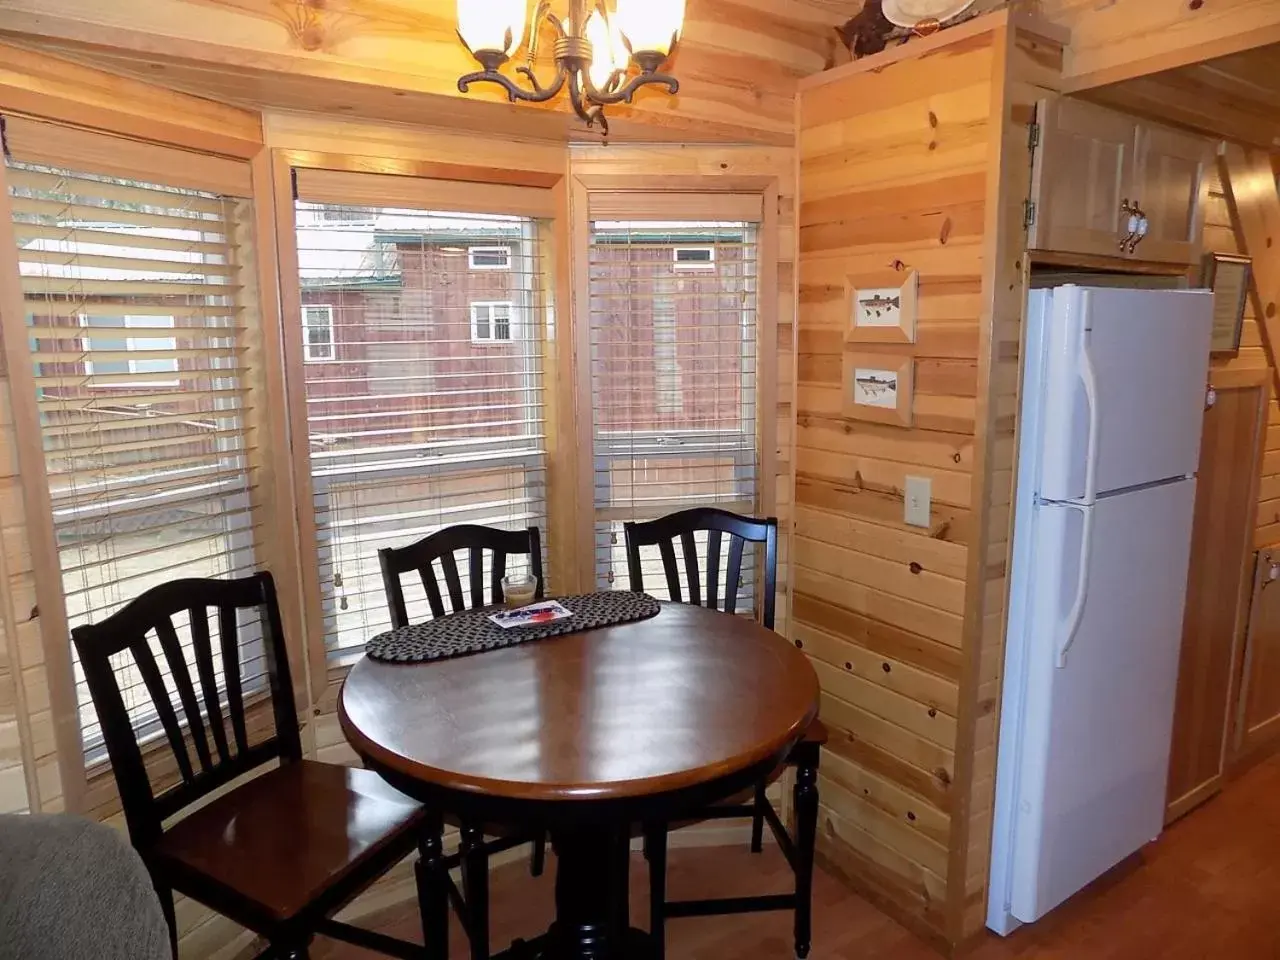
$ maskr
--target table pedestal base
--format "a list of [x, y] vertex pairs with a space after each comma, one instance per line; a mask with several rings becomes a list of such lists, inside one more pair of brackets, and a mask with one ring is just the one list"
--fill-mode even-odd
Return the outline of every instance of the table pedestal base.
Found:
[[[508, 949], [492, 956], [492, 960], [561, 960], [566, 955], [553, 952], [547, 935], [532, 941], [517, 941]], [[623, 936], [619, 953], [607, 955], [618, 960], [656, 960], [657, 953], [647, 932], [630, 927]], [[575, 958], [581, 955], [573, 954]]]
[[504, 960], [654, 960], [656, 952], [648, 934], [629, 926], [629, 879], [630, 853], [628, 832], [591, 827], [552, 831], [552, 839], [556, 857], [556, 918], [546, 935], [528, 943], [517, 943], [498, 956]]

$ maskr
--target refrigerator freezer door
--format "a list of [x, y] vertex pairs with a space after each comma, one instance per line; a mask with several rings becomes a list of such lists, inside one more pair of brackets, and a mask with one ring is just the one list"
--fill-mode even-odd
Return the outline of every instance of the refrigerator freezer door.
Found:
[[1066, 286], [1053, 290], [1045, 337], [1044, 386], [1046, 395], [1039, 494], [1044, 500], [1092, 503], [1097, 495], [1193, 474], [1197, 469], [1211, 330], [1212, 294], [1206, 291], [1158, 291]]
[[[1046, 504], [1038, 507], [1033, 580], [1025, 635], [1009, 641], [1025, 644], [1026, 659], [1022, 733], [1015, 779], [1016, 798], [1008, 885], [1010, 913], [1023, 922], [1034, 921], [1159, 834], [1162, 824], [1196, 481], [1184, 480], [1104, 498], [1090, 508]], [[1081, 580], [1088, 581], [1074, 641], [1059, 668], [1059, 655], [1066, 644], [1069, 620]], [[1092, 549], [1081, 559], [1080, 546], [1090, 510], [1093, 516]], [[1077, 576], [1081, 561], [1090, 567], [1087, 579]]]

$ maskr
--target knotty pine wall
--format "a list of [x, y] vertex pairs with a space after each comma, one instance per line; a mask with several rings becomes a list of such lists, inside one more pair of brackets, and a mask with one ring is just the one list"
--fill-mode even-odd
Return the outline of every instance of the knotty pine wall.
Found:
[[[811, 658], [822, 682], [822, 716], [833, 736], [821, 764], [819, 846], [822, 859], [867, 896], [939, 946], [950, 947], [979, 929], [985, 896], [1004, 620], [1021, 314], [1023, 308], [1021, 203], [1027, 196], [1030, 168], [1026, 129], [1035, 100], [1053, 86], [1061, 67], [1061, 46], [1014, 25], [1022, 22], [1000, 13], [802, 85], [799, 110], [799, 289], [792, 636]], [[845, 284], [897, 266], [920, 272], [917, 343], [897, 348], [845, 344]], [[914, 425], [898, 429], [842, 416], [842, 354], [847, 350], [915, 356]], [[933, 502], [928, 529], [903, 523], [903, 488], [908, 474], [931, 479]]]
[[[992, 34], [986, 33], [923, 58], [895, 62], [877, 74], [860, 74], [801, 93], [800, 112], [800, 305], [798, 331], [793, 636], [812, 658], [823, 686], [821, 715], [834, 734], [822, 762], [820, 849], [829, 862], [864, 889], [883, 890], [930, 931], [943, 932], [947, 884], [967, 562], [975, 531], [969, 506], [973, 477], [983, 240], [993, 65]], [[841, 413], [846, 283], [897, 262], [920, 272], [913, 429], [846, 420]], [[902, 491], [908, 473], [932, 480], [933, 511], [929, 530], [904, 525]]]

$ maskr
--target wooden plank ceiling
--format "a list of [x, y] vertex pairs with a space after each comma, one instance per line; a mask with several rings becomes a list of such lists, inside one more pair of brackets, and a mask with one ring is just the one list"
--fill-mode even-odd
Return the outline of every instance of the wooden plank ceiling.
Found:
[[1274, 44], [1090, 90], [1086, 94], [1089, 98], [1135, 113], [1182, 125], [1209, 134], [1271, 150], [1280, 149], [1280, 44]]
[[[0, 38], [227, 103], [479, 130], [505, 129], [514, 137], [597, 140], [569, 112], [563, 96], [547, 107], [508, 104], [498, 88], [482, 84], [464, 99], [456, 89], [457, 76], [476, 68], [454, 31], [455, 0], [132, 0], [128, 3], [103, 3], [99, 0], [5, 0], [0, 17]], [[795, 81], [829, 65], [839, 44], [834, 28], [862, 6], [862, 0], [688, 0], [685, 35], [671, 68], [682, 84], [676, 99], [654, 89], [643, 91], [632, 106], [610, 108], [614, 139], [792, 143]]]
[[1229, 55], [1280, 41], [1280, 0], [1056, 0], [1014, 0], [1070, 32], [1071, 38], [1063, 75], [1066, 92], [1075, 92]]

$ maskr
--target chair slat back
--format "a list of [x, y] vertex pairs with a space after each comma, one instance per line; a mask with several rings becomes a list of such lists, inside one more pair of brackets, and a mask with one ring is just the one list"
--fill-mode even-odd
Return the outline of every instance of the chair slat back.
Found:
[[[531, 571], [537, 579], [536, 599], [543, 599], [545, 587], [542, 564], [540, 534], [536, 525], [516, 532], [479, 525], [457, 525], [438, 531], [406, 547], [379, 549], [379, 560], [393, 628], [407, 627], [410, 623], [401, 576], [414, 571], [421, 580], [432, 617], [442, 617], [447, 613], [503, 602], [501, 582], [506, 574], [508, 556], [528, 554]], [[456, 554], [459, 550], [465, 553], [469, 584], [464, 591]], [[488, 599], [485, 594], [484, 557], [486, 550], [492, 555]], [[446, 610], [440, 585], [442, 580], [449, 599], [451, 610]]]
[[[290, 673], [274, 584], [268, 572], [231, 580], [181, 579], [150, 589], [100, 623], [74, 628], [72, 635], [101, 727], [133, 842], [142, 850], [159, 838], [163, 820], [231, 780], [275, 757], [288, 761], [301, 759], [301, 747]], [[144, 762], [140, 741], [145, 733], [130, 712], [118, 667], [126, 653], [147, 692], [145, 706], [153, 710], [179, 774], [177, 784], [156, 793]], [[250, 612], [257, 613], [267, 684], [275, 721], [275, 733], [252, 746], [247, 732], [244, 687], [250, 641], [240, 623]], [[219, 644], [216, 658], [211, 636], [210, 610], [217, 610]], [[190, 641], [185, 647], [179, 634], [178, 618], [184, 617]], [[188, 660], [193, 660], [200, 690], [194, 684]], [[228, 722], [232, 731], [232, 742], [225, 736]]]
[[[738, 598], [736, 584], [740, 581], [745, 547], [747, 543], [764, 545], [764, 577], [760, 619], [763, 625], [772, 630], [775, 618], [777, 567], [777, 520], [750, 518], [714, 508], [696, 508], [671, 514], [650, 522], [629, 522], [624, 525], [630, 590], [643, 592], [645, 588], [640, 550], [644, 546], [657, 546], [669, 595], [674, 602], [685, 602], [735, 614]], [[701, 569], [698, 561], [696, 536], [699, 532], [707, 534], [707, 552], [705, 604]], [[725, 537], [728, 541], [724, 597], [719, 596], [720, 570]], [[678, 540], [689, 597], [685, 601], [676, 554]]]

